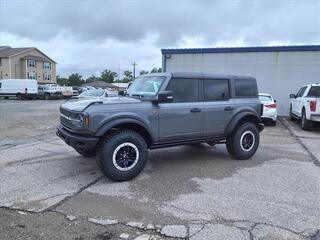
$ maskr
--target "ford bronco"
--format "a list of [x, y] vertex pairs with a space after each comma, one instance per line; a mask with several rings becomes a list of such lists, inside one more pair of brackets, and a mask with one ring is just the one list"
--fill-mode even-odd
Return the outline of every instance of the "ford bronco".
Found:
[[259, 145], [259, 132], [263, 130], [263, 126], [261, 122], [262, 106], [259, 99], [256, 78], [225, 75], [198, 73], [158, 73], [144, 75], [135, 79], [126, 92], [120, 92], [119, 96], [88, 99], [71, 99], [62, 104], [60, 108], [60, 124], [57, 129], [57, 135], [84, 157], [91, 157], [96, 156], [103, 171], [106, 176], [116, 181], [123, 181], [131, 179], [138, 175], [145, 166], [148, 156], [148, 150], [152, 149], [199, 143], [207, 143], [211, 145], [225, 143], [228, 152], [236, 159], [248, 159], [256, 152]]

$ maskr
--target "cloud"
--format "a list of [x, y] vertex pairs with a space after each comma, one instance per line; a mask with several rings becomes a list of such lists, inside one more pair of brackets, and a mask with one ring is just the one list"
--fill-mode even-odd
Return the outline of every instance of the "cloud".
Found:
[[[147, 68], [153, 64], [160, 65], [161, 60], [160, 47], [170, 47], [251, 46], [271, 45], [271, 43], [288, 44], [315, 44], [320, 43], [320, 20], [318, 16], [320, 9], [320, 1], [242, 1], [238, 0], [222, 1], [172, 1], [168, 0], [158, 1], [135, 0], [129, 1], [81, 1], [69, 0], [65, 1], [11, 0], [0, 0], [0, 44], [21, 46], [32, 45], [40, 48], [58, 61], [60, 70], [73, 69], [79, 69], [85, 72], [94, 71], [109, 66], [116, 69], [119, 63], [128, 64], [135, 60], [143, 64], [138, 64], [142, 68]], [[95, 61], [89, 61], [84, 57], [93, 58]]]

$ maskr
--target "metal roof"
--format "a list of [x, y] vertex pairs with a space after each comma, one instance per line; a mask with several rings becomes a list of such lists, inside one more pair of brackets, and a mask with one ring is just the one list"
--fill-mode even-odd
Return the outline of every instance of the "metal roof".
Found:
[[162, 54], [182, 54], [203, 53], [235, 53], [256, 52], [284, 52], [305, 51], [320, 51], [320, 45], [297, 45], [295, 46], [275, 46], [253, 47], [234, 47], [212, 48], [188, 48], [166, 49], [161, 49]]

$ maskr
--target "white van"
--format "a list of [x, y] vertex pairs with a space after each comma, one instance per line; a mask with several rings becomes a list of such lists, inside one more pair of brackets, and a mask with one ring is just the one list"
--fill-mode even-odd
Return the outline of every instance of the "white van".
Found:
[[38, 84], [36, 80], [26, 79], [2, 79], [4, 80], [0, 80], [0, 97], [5, 97], [16, 96], [18, 99], [29, 98], [29, 99], [37, 97], [38, 93]]

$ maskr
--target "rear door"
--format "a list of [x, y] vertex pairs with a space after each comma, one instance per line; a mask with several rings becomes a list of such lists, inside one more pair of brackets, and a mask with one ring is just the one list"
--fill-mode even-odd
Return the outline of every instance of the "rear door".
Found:
[[316, 104], [315, 111], [312, 111], [312, 114], [320, 114], [320, 85], [316, 86], [311, 86], [310, 90], [308, 92], [307, 96], [305, 97], [310, 98], [312, 99], [309, 99], [316, 102]]
[[204, 136], [218, 135], [223, 134], [225, 129], [231, 118], [233, 116], [234, 108], [232, 101], [230, 99], [230, 79], [203, 79], [204, 105]]
[[173, 98], [173, 102], [159, 104], [159, 129], [160, 141], [166, 141], [185, 140], [195, 138], [199, 138], [203, 136], [203, 102], [199, 98], [200, 89], [199, 86], [199, 79], [177, 78], [175, 79], [171, 79], [166, 89], [167, 90], [172, 92]]

